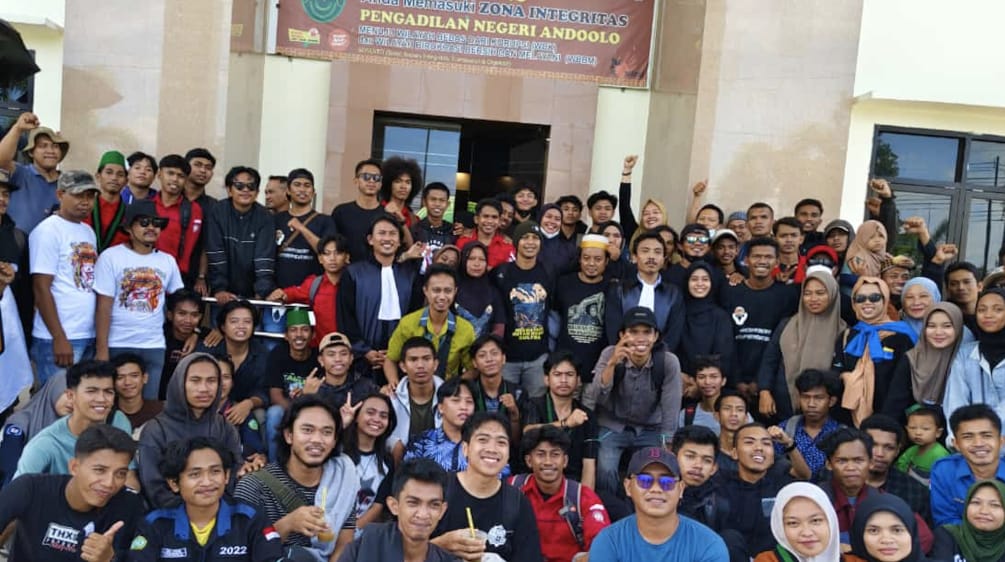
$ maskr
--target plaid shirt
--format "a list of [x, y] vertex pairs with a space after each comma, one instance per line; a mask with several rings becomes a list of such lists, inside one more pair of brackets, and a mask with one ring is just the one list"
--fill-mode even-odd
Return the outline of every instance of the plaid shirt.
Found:
[[879, 489], [883, 491], [897, 496], [904, 500], [911, 508], [917, 514], [929, 525], [933, 525], [929, 490], [906, 474], [892, 467], [888, 470], [886, 481]]

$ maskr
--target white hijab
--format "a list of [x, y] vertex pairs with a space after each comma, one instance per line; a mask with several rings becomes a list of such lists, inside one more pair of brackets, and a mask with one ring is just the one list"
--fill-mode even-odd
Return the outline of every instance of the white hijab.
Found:
[[[825, 492], [817, 485], [805, 482], [797, 482], [786, 485], [778, 492], [771, 514], [771, 530], [778, 544], [785, 548], [799, 562], [837, 562], [841, 561], [839, 526], [835, 510]], [[830, 531], [830, 539], [824, 551], [819, 555], [807, 558], [799, 554], [792, 546], [786, 537], [783, 516], [785, 506], [792, 500], [799, 497], [806, 498], [817, 504], [824, 513], [827, 518]]]

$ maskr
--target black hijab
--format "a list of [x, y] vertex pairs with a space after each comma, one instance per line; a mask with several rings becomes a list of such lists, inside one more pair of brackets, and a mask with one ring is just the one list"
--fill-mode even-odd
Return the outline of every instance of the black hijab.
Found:
[[[1005, 359], [1005, 328], [996, 332], [986, 332], [977, 325], [976, 338], [978, 342], [980, 353], [986, 358], [991, 368], [994, 368]], [[986, 296], [992, 294], [999, 296], [1005, 302], [1005, 289], [999, 288], [992, 288], [986, 290], [982, 293], [978, 302]]]
[[879, 512], [888, 512], [900, 519], [907, 529], [912, 538], [912, 546], [911, 553], [899, 562], [927, 562], [920, 543], [916, 519], [912, 510], [901, 498], [892, 494], [880, 493], [870, 495], [857, 505], [850, 535], [850, 540], [853, 553], [869, 562], [878, 562], [875, 558], [867, 552], [864, 542], [864, 535], [867, 523], [872, 516]]
[[[679, 348], [681, 357], [684, 361], [684, 371], [694, 376], [691, 365], [695, 357], [714, 353], [721, 354], [724, 350], [716, 349], [717, 335], [726, 331], [732, 335], [732, 330], [727, 313], [717, 304], [715, 297], [718, 293], [721, 277], [709, 263], [699, 260], [694, 262], [687, 268], [685, 278], [685, 321]], [[692, 296], [688, 287], [690, 278], [694, 272], [703, 269], [709, 276], [711, 284], [709, 294], [702, 298]]]

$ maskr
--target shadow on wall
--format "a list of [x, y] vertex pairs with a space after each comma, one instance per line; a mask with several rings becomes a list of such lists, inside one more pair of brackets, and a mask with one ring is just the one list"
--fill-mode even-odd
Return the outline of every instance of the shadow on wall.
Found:
[[[794, 206], [802, 197], [820, 198], [825, 210], [825, 221], [834, 218], [840, 204], [846, 153], [848, 113], [845, 109], [836, 113], [832, 123], [821, 122], [810, 124], [783, 138], [780, 144], [764, 141], [745, 143], [737, 152], [725, 174], [716, 183], [733, 195], [726, 203], [726, 212], [744, 209], [756, 200], [766, 201], [774, 207], [776, 218], [792, 215]], [[833, 123], [844, 123], [845, 127], [838, 127]], [[753, 193], [757, 196], [742, 195]]]
[[72, 145], [61, 169], [82, 169], [95, 174], [101, 155], [107, 150], [118, 150], [127, 156], [133, 151], [141, 149], [140, 142], [133, 130], [156, 129], [156, 118], [136, 116], [130, 118], [131, 128], [108, 126], [106, 119], [102, 119], [102, 112], [112, 109], [123, 100], [123, 96], [114, 88], [115, 78], [111, 71], [86, 71], [66, 66], [63, 69], [64, 94], [62, 98], [63, 128], [62, 132]]

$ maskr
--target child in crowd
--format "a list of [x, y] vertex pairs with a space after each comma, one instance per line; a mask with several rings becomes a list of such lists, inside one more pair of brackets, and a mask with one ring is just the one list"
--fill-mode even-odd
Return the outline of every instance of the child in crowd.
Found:
[[895, 465], [897, 469], [908, 474], [928, 488], [930, 482], [930, 476], [932, 467], [936, 461], [951, 454], [939, 441], [945, 433], [946, 420], [940, 409], [936, 406], [924, 405], [917, 405], [909, 409], [907, 416], [907, 432], [908, 438], [913, 444], [900, 456]]
[[[261, 427], [254, 414], [248, 416], [240, 426], [236, 427], [242, 444], [242, 458], [249, 460], [257, 467], [264, 466], [267, 448], [262, 438]], [[233, 384], [234, 364], [228, 357], [215, 357], [220, 368], [220, 388], [221, 402], [219, 410], [220, 415], [225, 416], [234, 403], [229, 397]]]

